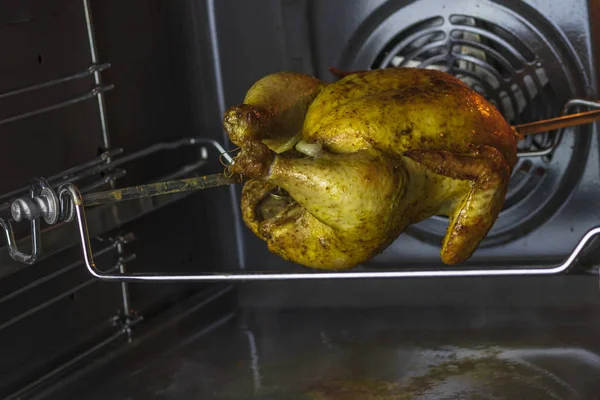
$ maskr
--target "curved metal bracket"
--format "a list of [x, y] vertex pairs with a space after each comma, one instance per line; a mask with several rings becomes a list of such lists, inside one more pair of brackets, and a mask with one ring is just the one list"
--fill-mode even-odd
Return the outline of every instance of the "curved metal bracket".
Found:
[[[32, 264], [38, 259], [41, 252], [41, 242], [40, 221], [42, 217], [48, 225], [53, 225], [59, 222], [70, 222], [74, 217], [74, 209], [72, 203], [72, 197], [63, 191], [59, 196], [44, 177], [33, 180], [27, 189], [29, 193], [12, 201], [1, 205], [2, 210], [10, 209], [14, 221], [30, 220], [31, 226], [31, 232], [32, 250], [30, 255], [19, 250], [15, 239], [11, 221], [0, 217], [0, 229], [4, 231], [9, 255], [16, 261], [26, 264]], [[76, 180], [89, 174], [88, 167], [97, 172], [111, 169], [116, 176], [123, 175], [123, 171], [114, 168], [121, 165], [162, 150], [175, 150], [183, 146], [198, 145], [209, 145], [215, 148], [228, 164], [233, 160], [222, 145], [215, 140], [193, 137], [165, 143], [159, 143], [114, 161], [105, 162], [122, 151], [110, 150], [93, 161], [66, 171], [54, 177], [53, 182], [55, 186], [65, 182], [64, 176], [71, 180]], [[203, 148], [202, 159], [206, 158], [205, 149]], [[106, 178], [100, 181], [105, 182]], [[112, 175], [108, 176], [112, 179]]]
[[[0, 225], [4, 231], [8, 249], [10, 256], [17, 261], [31, 265], [38, 259], [41, 250], [40, 235], [40, 228], [39, 215], [31, 219], [31, 247], [32, 245], [31, 254], [27, 254], [20, 251], [17, 247], [12, 226], [9, 221], [0, 218]], [[33, 199], [43, 191], [47, 191], [50, 187], [45, 179], [36, 179], [31, 183], [30, 198]]]
[[553, 275], [565, 272], [575, 265], [577, 258], [585, 247], [596, 235], [600, 234], [600, 227], [593, 228], [584, 235], [568, 258], [561, 264], [554, 266], [544, 266], [516, 269], [512, 268], [496, 269], [467, 269], [441, 270], [425, 269], [409, 271], [377, 271], [355, 272], [327, 272], [283, 273], [261, 272], [208, 273], [189, 275], [172, 275], [160, 273], [147, 274], [135, 273], [126, 273], [116, 274], [102, 272], [95, 264], [93, 257], [82, 195], [74, 184], [66, 184], [59, 191], [59, 197], [71, 197], [79, 230], [85, 264], [90, 274], [99, 279], [106, 281], [137, 282], [210, 281], [262, 281], [328, 279], [402, 278], [459, 277], [524, 276]]
[[39, 220], [35, 219], [31, 221], [32, 239], [32, 252], [28, 255], [18, 250], [14, 236], [13, 230], [10, 222], [0, 218], [0, 225], [4, 231], [9, 253], [11, 257], [17, 261], [27, 264], [33, 264], [38, 259], [40, 251], [40, 244], [39, 237], [40, 235]]

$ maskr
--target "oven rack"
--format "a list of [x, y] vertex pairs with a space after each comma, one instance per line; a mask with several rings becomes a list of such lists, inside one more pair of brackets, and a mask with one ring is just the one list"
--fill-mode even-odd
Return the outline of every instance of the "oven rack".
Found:
[[566, 260], [557, 265], [540, 265], [526, 268], [500, 267], [485, 269], [452, 268], [442, 269], [426, 269], [395, 271], [378, 271], [372, 270], [344, 272], [304, 272], [300, 273], [282, 272], [243, 272], [207, 273], [187, 275], [130, 273], [118, 272], [114, 269], [101, 269], [96, 266], [90, 240], [90, 231], [88, 226], [87, 217], [88, 212], [84, 208], [81, 193], [75, 184], [69, 183], [59, 188], [59, 193], [72, 199], [79, 238], [81, 242], [83, 253], [83, 261], [89, 273], [94, 277], [103, 281], [134, 282], [215, 281], [270, 281], [293, 280], [331, 279], [401, 278], [465, 277], [520, 276], [553, 275], [568, 272], [575, 264], [584, 249], [600, 232], [600, 226], [589, 230], [581, 239]]
[[[31, 186], [0, 196], [0, 213], [8, 213], [17, 202], [52, 192], [65, 185], [73, 185], [85, 179], [93, 178], [92, 182], [77, 189], [80, 193], [88, 193], [100, 187], [105, 186], [126, 175], [126, 169], [120, 168], [161, 152], [174, 152], [184, 148], [197, 148], [198, 158], [174, 171], [156, 178], [154, 182], [183, 178], [195, 175], [209, 162], [209, 149], [213, 147], [224, 161], [230, 162], [231, 158], [219, 143], [209, 139], [189, 137], [170, 142], [158, 143], [128, 155], [122, 157], [122, 149], [114, 149], [105, 152], [93, 160], [46, 179], [40, 178], [33, 180]], [[80, 235], [76, 227], [69, 223], [59, 223], [57, 214], [51, 220], [38, 216], [31, 219], [31, 234], [19, 240], [15, 239], [12, 226], [14, 218], [0, 218], [0, 223], [7, 245], [0, 249], [0, 279], [38, 261], [41, 256], [45, 258], [79, 243]], [[85, 216], [92, 222], [92, 228], [87, 232], [92, 238], [116, 228], [188, 196], [191, 193], [179, 193], [170, 195], [127, 201], [118, 205], [118, 212], [114, 212], [115, 204], [105, 204], [88, 209]], [[42, 219], [54, 229], [41, 230], [40, 225]]]

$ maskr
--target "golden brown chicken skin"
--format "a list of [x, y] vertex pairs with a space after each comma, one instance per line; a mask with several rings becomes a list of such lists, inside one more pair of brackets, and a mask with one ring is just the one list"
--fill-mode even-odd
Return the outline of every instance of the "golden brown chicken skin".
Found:
[[512, 129], [493, 106], [458, 79], [440, 71], [406, 68], [351, 72], [335, 83], [327, 84], [307, 75], [284, 72], [270, 75], [258, 81], [248, 92], [243, 104], [231, 107], [225, 114], [224, 124], [232, 142], [241, 148], [230, 169], [249, 178], [242, 192], [241, 207], [245, 223], [257, 236], [266, 241], [270, 250], [286, 259], [309, 267], [333, 270], [348, 269], [368, 260], [389, 246], [409, 225], [438, 214], [447, 215], [450, 221], [441, 249], [442, 262], [456, 264], [468, 259], [494, 223], [502, 207], [511, 170], [516, 161], [516, 137]]

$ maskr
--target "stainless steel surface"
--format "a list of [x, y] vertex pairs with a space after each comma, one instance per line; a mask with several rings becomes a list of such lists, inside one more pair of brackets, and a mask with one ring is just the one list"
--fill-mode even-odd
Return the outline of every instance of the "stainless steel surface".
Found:
[[226, 400], [243, 399], [324, 399], [331, 400], [420, 399], [544, 399], [583, 400], [594, 399], [600, 391], [600, 349], [597, 339], [599, 324], [590, 321], [575, 325], [558, 316], [553, 316], [533, 307], [520, 316], [501, 308], [486, 313], [470, 308], [445, 308], [441, 306], [426, 309], [399, 307], [390, 309], [248, 310], [234, 319], [219, 319], [209, 328], [183, 331], [184, 324], [176, 325], [173, 330], [179, 332], [177, 342], [162, 352], [151, 352], [152, 342], [122, 357], [134, 361], [129, 368], [119, 365], [120, 357], [94, 375], [84, 377], [88, 387], [77, 386], [54, 393], [51, 399], [77, 394], [78, 398], [89, 400], [109, 398], [117, 400], [134, 398], [155, 399], [197, 398]]
[[[48, 203], [43, 199], [47, 198], [45, 197], [38, 196], [32, 199], [30, 198], [20, 198], [14, 201], [11, 207], [11, 213], [13, 218], [16, 222], [20, 222], [22, 220], [30, 220], [35, 219], [39, 217], [48, 210]], [[58, 210], [58, 205], [55, 209]]]
[[156, 143], [148, 147], [133, 153], [124, 156], [111, 162], [111, 167], [119, 166], [150, 155], [159, 151], [176, 150], [182, 147], [189, 146], [208, 145], [216, 149], [219, 154], [226, 162], [230, 163], [232, 162], [232, 158], [220, 143], [215, 140], [204, 138], [206, 137], [185, 137], [175, 141], [169, 142]]
[[[44, 244], [44, 251], [42, 254], [39, 246], [32, 246], [38, 249], [37, 253], [42, 259], [52, 256], [74, 245], [79, 245], [79, 234], [77, 228], [74, 224], [61, 224], [52, 229], [36, 235], [33, 229], [31, 236], [17, 241], [12, 233], [12, 226], [6, 221], [0, 218], [0, 226], [4, 229], [7, 241], [7, 246], [0, 249], [0, 279], [24, 269], [25, 260], [18, 257], [26, 257], [26, 255], [21, 256], [13, 250], [25, 246], [27, 241], [40, 242], [35, 239], [41, 238]], [[150, 202], [146, 201], [134, 201], [118, 206], [117, 213], [113, 212], [113, 206], [99, 207], [93, 210], [88, 211], [88, 216], [92, 222], [91, 235], [96, 236], [130, 222], [184, 198], [190, 194], [179, 194], [181, 195], [166, 196], [154, 199]], [[32, 220], [31, 225], [39, 226], [39, 220]], [[11, 239], [7, 240], [9, 234]]]
[[[32, 228], [31, 235], [19, 241], [15, 240], [11, 225], [5, 219], [0, 219], [0, 225], [4, 230], [8, 245], [0, 249], [0, 278], [4, 278], [23, 269], [25, 264], [36, 262], [38, 257], [46, 258], [56, 254], [79, 243], [79, 235], [73, 224], [61, 224], [50, 230], [35, 234], [37, 228]], [[95, 226], [92, 230], [92, 236], [99, 235], [161, 208], [175, 201], [182, 199], [185, 195], [165, 197], [153, 202], [131, 202], [119, 208], [119, 213], [115, 214], [107, 207], [100, 207], [87, 213]], [[14, 251], [25, 245], [27, 241], [32, 241], [36, 256], [31, 258]], [[42, 255], [39, 244], [39, 237], [44, 243], [44, 251]], [[31, 224], [39, 228], [39, 220], [31, 220]]]
[[[86, 381], [89, 374], [98, 367], [97, 363], [105, 365], [110, 364], [118, 357], [119, 362], [115, 365], [110, 365], [109, 368], [115, 376], [121, 375], [118, 369], [124, 366], [120, 357], [125, 349], [133, 350], [134, 354], [139, 350], [146, 351], [150, 354], [158, 355], [170, 346], [170, 341], [177, 338], [185, 341], [189, 340], [190, 327], [194, 329], [192, 335], [197, 339], [206, 335], [225, 325], [232, 320], [233, 315], [225, 310], [224, 305], [231, 304], [235, 292], [231, 286], [222, 286], [212, 290], [200, 293], [189, 299], [183, 301], [178, 310], [172, 310], [161, 317], [158, 325], [150, 323], [150, 327], [139, 322], [146, 322], [136, 318], [132, 326], [138, 336], [135, 342], [128, 346], [111, 346], [109, 342], [104, 341], [96, 346], [87, 350], [84, 354], [53, 370], [45, 377], [28, 386], [10, 394], [6, 399], [35, 398], [81, 398], [90, 391], [98, 393], [100, 389], [89, 383], [98, 381], [93, 377], [86, 386], [79, 388], [72, 392], [69, 384], [56, 387], [54, 383], [61, 372], [67, 371], [72, 379], [69, 383], [77, 383], [82, 376]], [[118, 331], [122, 338], [127, 338], [123, 329]], [[67, 388], [67, 394], [56, 394], [57, 388], [60, 393]], [[40, 393], [39, 386], [37, 391], [35, 386], [41, 384], [43, 388]], [[105, 378], [101, 378], [100, 382], [109, 383]], [[131, 360], [135, 359], [130, 356], [125, 356]]]

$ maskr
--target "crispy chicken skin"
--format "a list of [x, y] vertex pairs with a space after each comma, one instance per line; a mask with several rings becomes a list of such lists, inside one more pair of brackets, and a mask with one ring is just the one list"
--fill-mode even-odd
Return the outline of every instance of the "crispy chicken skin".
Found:
[[230, 108], [225, 114], [224, 125], [232, 142], [241, 148], [230, 169], [249, 178], [242, 191], [241, 208], [245, 223], [257, 236], [266, 241], [271, 251], [290, 261], [310, 267], [331, 270], [349, 269], [375, 256], [392, 243], [409, 225], [438, 214], [449, 216], [449, 226], [442, 243], [441, 258], [445, 264], [456, 264], [468, 259], [495, 222], [502, 207], [511, 171], [516, 161], [516, 137], [514, 131], [490, 103], [455, 77], [439, 71], [409, 68], [397, 68], [349, 73], [335, 83], [327, 84], [307, 75], [283, 72], [266, 76], [252, 86], [242, 104]]

